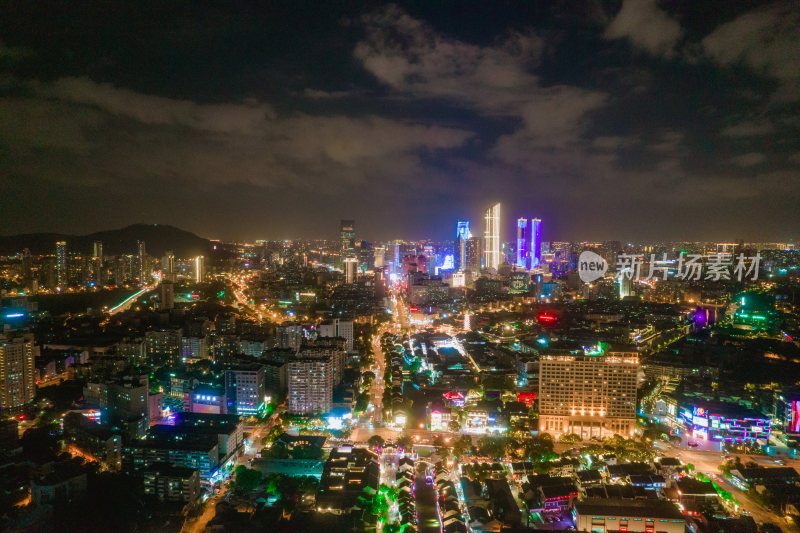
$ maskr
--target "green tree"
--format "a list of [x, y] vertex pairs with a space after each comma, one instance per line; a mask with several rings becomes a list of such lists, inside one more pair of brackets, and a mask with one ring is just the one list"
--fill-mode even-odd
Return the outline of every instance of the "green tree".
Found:
[[385, 440], [379, 435], [373, 435], [367, 440], [367, 444], [368, 444], [370, 448], [378, 448], [383, 446], [385, 442]]
[[499, 437], [483, 436], [478, 440], [477, 447], [480, 455], [489, 456], [489, 457], [498, 458], [504, 456], [506, 440], [504, 437]]
[[235, 471], [234, 492], [240, 495], [247, 495], [259, 485], [262, 475], [260, 471], [252, 469], [248, 469], [245, 465], [238, 465]]
[[575, 444], [581, 442], [582, 438], [577, 434], [573, 433], [571, 434], [564, 435], [558, 440], [562, 443], [569, 444]]
[[403, 448], [407, 450], [410, 449], [413, 443], [413, 439], [410, 435], [404, 434], [397, 438], [396, 443], [398, 447]]
[[462, 457], [470, 451], [472, 447], [472, 438], [468, 435], [462, 435], [457, 438], [453, 444], [452, 449], [452, 453], [457, 457]]

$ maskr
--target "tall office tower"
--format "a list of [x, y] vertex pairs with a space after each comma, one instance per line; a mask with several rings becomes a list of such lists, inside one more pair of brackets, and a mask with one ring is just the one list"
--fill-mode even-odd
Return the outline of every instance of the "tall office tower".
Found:
[[67, 263], [67, 245], [66, 241], [58, 241], [56, 244], [56, 282], [58, 287], [64, 287], [68, 284]]
[[501, 263], [500, 241], [500, 202], [485, 210], [484, 217], [484, 237], [483, 260], [483, 267], [488, 269], [497, 270]]
[[340, 228], [341, 242], [341, 256], [342, 260], [347, 257], [352, 257], [356, 255], [355, 244], [355, 228], [354, 230], [355, 220], [341, 220]]
[[103, 245], [102, 241], [94, 241], [93, 244], [93, 257], [102, 259], [103, 257]]
[[13, 336], [0, 334], [0, 411], [4, 412], [18, 410], [34, 400], [35, 394], [35, 359], [38, 355], [39, 348], [35, 344], [33, 334], [25, 334]]
[[173, 251], [168, 250], [162, 259], [162, 267], [163, 273], [170, 274], [175, 272], [175, 256]]
[[540, 267], [542, 262], [541, 259], [542, 248], [541, 235], [541, 221], [538, 217], [531, 219], [531, 239], [530, 262], [530, 268], [536, 268]]
[[516, 258], [516, 265], [518, 268], [527, 269], [529, 268], [530, 255], [529, 244], [530, 237], [529, 230], [528, 219], [524, 218], [519, 218], [517, 222], [517, 235]]
[[334, 384], [334, 365], [331, 355], [325, 355], [312, 352], [306, 353], [300, 352], [297, 357], [290, 360], [287, 367], [288, 387], [288, 409], [289, 413], [308, 414], [316, 413], [321, 414], [329, 412], [332, 407], [332, 395]]
[[140, 285], [145, 285], [147, 281], [145, 273], [147, 268], [146, 261], [146, 250], [144, 241], [137, 241], [137, 257], [138, 277]]
[[466, 260], [467, 241], [472, 237], [469, 226], [469, 220], [457, 220], [457, 227], [456, 244], [454, 252], [455, 263], [454, 267], [458, 270], [465, 270], [467, 261]]
[[540, 360], [539, 389], [540, 415], [540, 432], [546, 432], [557, 438], [561, 435], [575, 433], [584, 439], [609, 437], [617, 434], [627, 437], [633, 436], [636, 422], [636, 382], [639, 365], [637, 352], [614, 352], [604, 353], [598, 349], [580, 354], [568, 353], [553, 355], [543, 355]]
[[468, 270], [476, 274], [480, 272], [481, 266], [481, 239], [478, 237], [473, 237], [467, 240], [466, 251], [466, 266], [465, 270]]
[[383, 268], [385, 264], [385, 258], [386, 248], [383, 246], [374, 246], [374, 268]]
[[240, 415], [254, 415], [266, 408], [266, 370], [264, 365], [257, 363], [241, 365], [225, 370], [225, 394], [228, 413], [234, 413]]
[[353, 257], [343, 257], [343, 268], [345, 276], [345, 283], [350, 284], [355, 283], [357, 267], [358, 263], [357, 258]]
[[168, 278], [166, 278], [161, 281], [160, 288], [160, 298], [159, 309], [162, 311], [167, 311], [174, 308], [174, 283]]

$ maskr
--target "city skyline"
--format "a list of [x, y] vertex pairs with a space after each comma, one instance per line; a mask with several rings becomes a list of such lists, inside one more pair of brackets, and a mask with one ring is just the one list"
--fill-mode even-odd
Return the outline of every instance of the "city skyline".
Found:
[[[331, 221], [351, 217], [374, 231], [373, 239], [446, 237], [455, 218], [476, 219], [488, 202], [502, 202], [507, 213], [537, 213], [561, 239], [796, 240], [800, 143], [796, 123], [799, 24], [790, 2], [730, 2], [708, 6], [625, 0], [611, 5], [586, 1], [576, 5], [512, 3], [499, 10], [487, 5], [457, 11], [429, 4], [390, 4], [379, 7], [274, 5], [240, 11], [193, 6], [173, 10], [157, 6], [94, 8], [64, 5], [52, 9], [34, 3], [0, 15], [2, 73], [0, 137], [9, 156], [0, 161], [4, 234], [59, 230], [80, 234], [139, 222], [171, 224], [209, 237], [230, 240], [329, 236]], [[177, 33], [151, 25], [152, 19], [165, 20]]]

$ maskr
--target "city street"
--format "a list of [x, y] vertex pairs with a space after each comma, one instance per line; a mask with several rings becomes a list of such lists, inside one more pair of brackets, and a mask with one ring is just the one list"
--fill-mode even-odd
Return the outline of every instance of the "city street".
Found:
[[[725, 461], [725, 452], [694, 449], [679, 449], [662, 442], [656, 442], [655, 447], [664, 452], [665, 456], [676, 457], [686, 464], [691, 464], [695, 467], [695, 471], [704, 473], [724, 489], [730, 492], [741, 505], [743, 509], [751, 515], [757, 523], [774, 523], [786, 531], [796, 532], [800, 530], [793, 523], [789, 524], [781, 517], [763, 507], [734, 485], [724, 477], [718, 467]], [[780, 466], [775, 463], [776, 458], [771, 456], [736, 454], [729, 454], [733, 457], [738, 457], [745, 463], [752, 461], [760, 466], [769, 467]], [[800, 468], [800, 459], [781, 458], [786, 464], [796, 469]]]

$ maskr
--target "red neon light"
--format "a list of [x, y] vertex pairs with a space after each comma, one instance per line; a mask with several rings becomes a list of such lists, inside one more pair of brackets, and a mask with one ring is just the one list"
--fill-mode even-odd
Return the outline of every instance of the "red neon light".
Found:
[[556, 317], [553, 315], [544, 313], [539, 315], [537, 317], [539, 321], [548, 322], [552, 322], [556, 320]]

